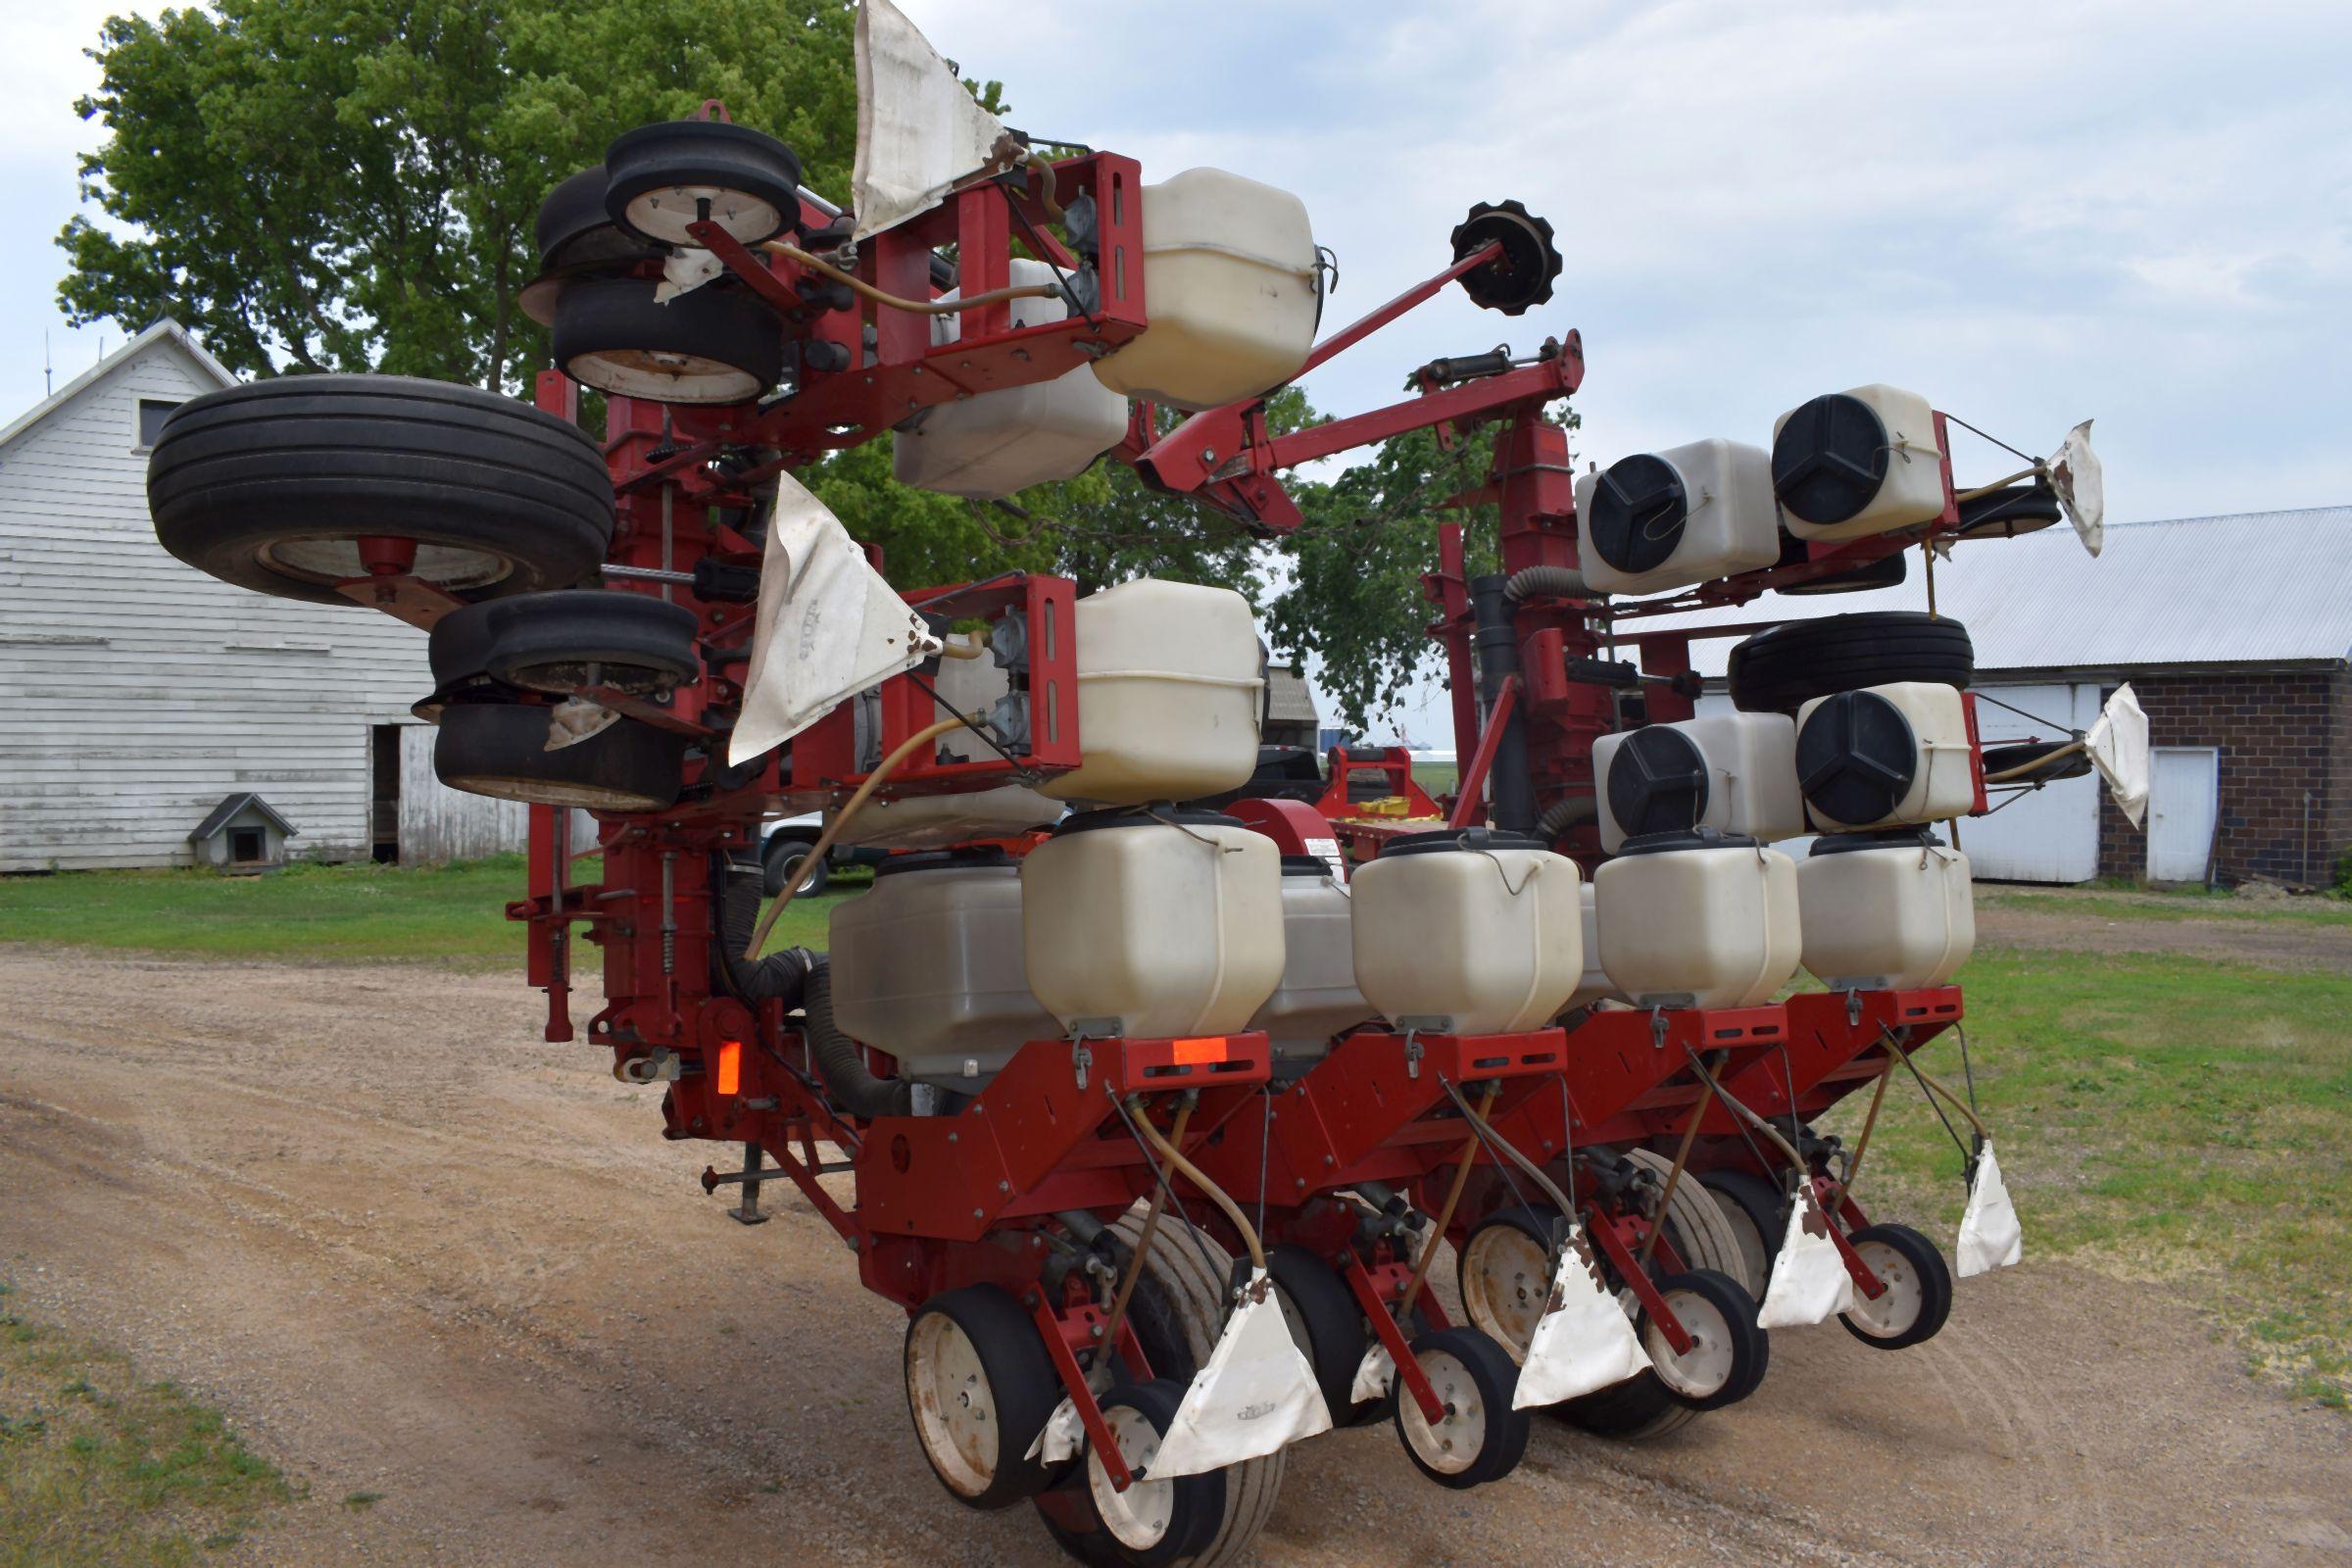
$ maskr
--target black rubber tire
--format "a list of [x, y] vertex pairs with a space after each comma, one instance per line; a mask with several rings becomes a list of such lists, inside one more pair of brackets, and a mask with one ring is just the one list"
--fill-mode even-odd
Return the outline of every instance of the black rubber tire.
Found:
[[798, 225], [800, 214], [797, 190], [802, 171], [799, 159], [786, 144], [762, 132], [725, 122], [676, 121], [644, 125], [624, 133], [609, 145], [606, 160], [606, 213], [621, 229], [659, 244], [692, 246], [695, 242], [683, 225], [694, 218], [692, 203], [663, 202], [664, 193], [681, 186], [706, 187], [743, 198], [731, 203], [723, 195], [713, 203], [712, 218], [741, 243], [755, 245]]
[[[1223, 1322], [1232, 1258], [1211, 1237], [1172, 1215], [1164, 1215], [1130, 1306], [1130, 1318], [1155, 1377], [1187, 1383], [1211, 1354]], [[1277, 1502], [1286, 1463], [1285, 1452], [1226, 1468], [1227, 1487], [1222, 1526], [1181, 1568], [1228, 1568], [1245, 1558]], [[1048, 1533], [1066, 1553], [1097, 1568], [1116, 1568], [1124, 1559], [1104, 1552], [1081, 1469], [1033, 1500]], [[1141, 1232], [1143, 1210], [1140, 1204], [1109, 1228], [1130, 1249]]]
[[[1983, 754], [1983, 771], [1988, 782], [1998, 774], [2034, 764], [2074, 744], [2071, 739], [2012, 744], [1986, 748]], [[2004, 782], [2015, 784], [2036, 784], [2082, 776], [2091, 772], [2094, 765], [2087, 751], [2074, 751], [2051, 765]]]
[[1416, 1359], [1444, 1352], [1457, 1362], [1475, 1385], [1485, 1415], [1478, 1453], [1461, 1471], [1446, 1472], [1427, 1463], [1407, 1436], [1408, 1413], [1417, 1416], [1418, 1404], [1398, 1382], [1393, 1420], [1399, 1444], [1412, 1463], [1425, 1477], [1449, 1490], [1465, 1490], [1506, 1477], [1523, 1458], [1531, 1425], [1529, 1412], [1510, 1408], [1519, 1371], [1506, 1350], [1490, 1336], [1465, 1326], [1423, 1334], [1410, 1345]]
[[[1087, 1560], [1110, 1568], [1158, 1568], [1195, 1559], [1217, 1534], [1227, 1508], [1228, 1475], [1220, 1469], [1173, 1480], [1170, 1518], [1164, 1535], [1155, 1544], [1141, 1547], [1120, 1542], [1108, 1527], [1099, 1523], [1087, 1539]], [[1135, 1410], [1164, 1437], [1180, 1409], [1188, 1384], [1168, 1377], [1145, 1383], [1119, 1386], [1103, 1396], [1101, 1401], [1106, 1419], [1122, 1406]], [[1079, 1464], [1080, 1478], [1085, 1479], [1092, 1462], [1091, 1453]], [[1148, 1466], [1138, 1480], [1150, 1481]]]
[[698, 618], [684, 607], [633, 591], [568, 590], [503, 600], [489, 606], [489, 674], [511, 686], [564, 695], [586, 686], [589, 665], [596, 666], [600, 683], [632, 696], [662, 693], [697, 679], [702, 667], [697, 649]]
[[2043, 483], [2028, 482], [2009, 486], [1958, 503], [1958, 533], [1961, 538], [2013, 537], [2050, 526], [2063, 519], [2063, 509], [2053, 489]]
[[743, 289], [713, 282], [661, 304], [655, 301], [656, 280], [630, 277], [584, 277], [566, 284], [558, 302], [551, 342], [554, 362], [575, 380], [611, 394], [679, 405], [717, 406], [751, 402], [777, 385], [783, 366], [782, 321], [766, 304]]
[[[1770, 1272], [1784, 1238], [1788, 1213], [1785, 1196], [1770, 1180], [1743, 1169], [1714, 1169], [1694, 1173], [1716, 1200], [1749, 1267], [1749, 1293], [1760, 1302], [1769, 1282]], [[1756, 1251], [1750, 1252], [1751, 1240]]]
[[[1567, 1222], [1551, 1211], [1540, 1213], [1530, 1207], [1513, 1205], [1485, 1216], [1468, 1230], [1457, 1252], [1457, 1286], [1467, 1321], [1500, 1345], [1516, 1364], [1523, 1364], [1527, 1348], [1507, 1323], [1490, 1309], [1485, 1310], [1485, 1289], [1474, 1287], [1470, 1274], [1471, 1261], [1481, 1248], [1482, 1238], [1492, 1231], [1522, 1239], [1548, 1259], [1556, 1253], [1560, 1231]], [[1540, 1315], [1548, 1300], [1550, 1278], [1532, 1276], [1515, 1281], [1517, 1304]]]
[[1369, 1329], [1351, 1291], [1331, 1264], [1297, 1244], [1284, 1244], [1267, 1251], [1268, 1275], [1280, 1295], [1293, 1334], [1309, 1362], [1334, 1426], [1346, 1424], [1354, 1407], [1350, 1397], [1354, 1376], [1368, 1347]]
[[1785, 595], [1805, 596], [1866, 591], [1901, 585], [1907, 579], [1909, 554], [1908, 550], [1898, 550], [1874, 563], [1848, 570], [1783, 586], [1776, 591]]
[[831, 870], [829, 863], [820, 875], [807, 868], [808, 856], [815, 842], [813, 838], [778, 834], [770, 837], [762, 849], [762, 894], [768, 898], [779, 897], [792, 880], [795, 867], [803, 868], [803, 884], [795, 897], [806, 897], [820, 893], [830, 886]]
[[448, 705], [472, 700], [513, 701], [513, 693], [494, 681], [487, 670], [490, 634], [488, 612], [500, 601], [489, 601], [451, 612], [434, 624], [428, 635], [428, 662], [434, 682], [433, 694], [412, 706], [412, 711], [425, 721], [437, 724]]
[[1004, 1289], [984, 1284], [943, 1293], [926, 1301], [909, 1319], [903, 1356], [910, 1421], [922, 1425], [911, 1366], [919, 1335], [926, 1331], [925, 1320], [935, 1314], [952, 1321], [976, 1351], [986, 1383], [983, 1394], [993, 1404], [999, 1434], [996, 1472], [974, 1491], [961, 1487], [925, 1454], [927, 1462], [950, 1495], [977, 1510], [998, 1510], [1034, 1495], [1057, 1479], [1058, 1468], [1026, 1456], [1061, 1398], [1061, 1384], [1033, 1320]]
[[1791, 712], [1813, 698], [1898, 681], [1921, 681], [1966, 689], [1974, 674], [1973, 646], [1963, 623], [1918, 612], [1862, 612], [1782, 623], [1735, 645], [1727, 665], [1728, 686], [1736, 707], [1742, 710]]
[[613, 224], [606, 209], [607, 173], [600, 164], [572, 175], [549, 190], [536, 216], [535, 237], [543, 272], [575, 271], [593, 268], [623, 267], [662, 256], [662, 249]]
[[620, 813], [658, 811], [674, 804], [681, 789], [686, 736], [623, 717], [587, 739], [552, 752], [545, 749], [551, 709], [501, 703], [455, 704], [443, 711], [434, 751], [435, 774], [450, 788], [497, 798]]
[[577, 427], [516, 400], [466, 386], [396, 375], [285, 376], [210, 393], [180, 405], [168, 420], [149, 459], [147, 495], [158, 540], [173, 557], [213, 576], [256, 592], [321, 604], [352, 605], [333, 582], [366, 574], [351, 541], [369, 534], [417, 541], [416, 573], [468, 602], [566, 587], [598, 567], [609, 542], [615, 511], [610, 477], [598, 445]]
[[[1911, 1323], [1892, 1335], [1881, 1336], [1858, 1326], [1852, 1313], [1840, 1313], [1840, 1319], [1850, 1334], [1877, 1348], [1892, 1350], [1912, 1347], [1934, 1337], [1947, 1322], [1953, 1299], [1953, 1279], [1938, 1249], [1924, 1235], [1912, 1227], [1889, 1223], [1871, 1226], [1851, 1234], [1847, 1241], [1859, 1250], [1868, 1246], [1883, 1246], [1900, 1258], [1900, 1265], [1913, 1271], [1921, 1288], [1921, 1308]], [[1879, 1265], [1865, 1252], [1865, 1260], [1876, 1270]]]
[[[1699, 1412], [1674, 1398], [1651, 1370], [1613, 1386], [1547, 1408], [1581, 1430], [1617, 1441], [1640, 1442], [1657, 1439], [1695, 1419]], [[1733, 1233], [1710, 1193], [1698, 1181], [1678, 1182], [1668, 1208], [1666, 1237], [1688, 1269], [1712, 1269], [1751, 1290]], [[1649, 1169], [1662, 1183], [1672, 1161], [1647, 1150], [1630, 1150], [1627, 1158]]]
[[[1669, 1397], [1694, 1411], [1703, 1412], [1723, 1408], [1748, 1396], [1760, 1384], [1769, 1366], [1769, 1338], [1757, 1321], [1757, 1303], [1740, 1281], [1712, 1269], [1694, 1269], [1656, 1280], [1657, 1290], [1673, 1303], [1674, 1297], [1698, 1298], [1720, 1318], [1723, 1329], [1729, 1334], [1733, 1364], [1722, 1387], [1704, 1395], [1682, 1392], [1659, 1377], [1660, 1384]], [[1652, 1321], [1645, 1309], [1636, 1323], [1654, 1361], [1660, 1358], [1664, 1341], [1650, 1339]]]

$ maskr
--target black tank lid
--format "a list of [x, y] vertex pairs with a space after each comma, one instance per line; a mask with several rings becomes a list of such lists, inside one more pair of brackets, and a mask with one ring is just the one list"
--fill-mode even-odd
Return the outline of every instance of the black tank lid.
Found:
[[1619, 460], [1599, 474], [1592, 494], [1588, 526], [1595, 552], [1607, 564], [1628, 573], [1651, 570], [1666, 562], [1679, 543], [1690, 515], [1690, 500], [1678, 471], [1663, 459], [1647, 453]]
[[1861, 690], [1837, 693], [1821, 701], [1799, 729], [1794, 759], [1802, 796], [1822, 816], [1841, 823], [1878, 822], [1893, 812], [1913, 784], [1918, 769], [1918, 743], [1908, 720], [1896, 705], [1877, 692]]
[[1942, 849], [1944, 842], [1923, 827], [1901, 827], [1873, 831], [1820, 836], [1814, 842], [1808, 854], [1808, 858], [1854, 852], [1886, 849]]
[[876, 878], [914, 872], [1013, 865], [1013, 859], [999, 846], [970, 846], [888, 856], [875, 866]]
[[1687, 734], [1667, 726], [1653, 725], [1630, 731], [1611, 755], [1605, 786], [1610, 812], [1628, 837], [1694, 828], [1706, 811], [1709, 795], [1708, 770], [1702, 754]]
[[1643, 834], [1626, 839], [1617, 854], [1622, 857], [1694, 850], [1759, 848], [1759, 841], [1751, 836], [1732, 834], [1710, 827], [1693, 827], [1689, 829]]
[[1320, 857], [1305, 855], [1284, 855], [1281, 858], [1281, 871], [1284, 876], [1329, 876], [1333, 874], [1332, 865]]
[[1481, 853], [1491, 851], [1544, 851], [1548, 847], [1539, 839], [1527, 835], [1481, 827], [1460, 829], [1445, 828], [1404, 835], [1392, 840], [1381, 850], [1379, 858], [1405, 855], [1455, 852]]
[[1816, 397], [1790, 414], [1776, 436], [1770, 461], [1775, 496], [1789, 513], [1805, 522], [1826, 525], [1845, 521], [1863, 511], [1883, 486], [1890, 458], [1886, 428], [1874, 410], [1858, 399], [1843, 393]]

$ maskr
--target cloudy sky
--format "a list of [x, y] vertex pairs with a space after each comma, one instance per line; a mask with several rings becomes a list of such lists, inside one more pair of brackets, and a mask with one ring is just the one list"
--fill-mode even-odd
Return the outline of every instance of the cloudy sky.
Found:
[[[1404, 370], [1429, 358], [1582, 328], [1588, 357], [1579, 461], [1716, 435], [1765, 442], [1775, 414], [1815, 393], [1879, 379], [1904, 385], [2028, 450], [2047, 451], [2074, 420], [2093, 416], [2117, 520], [2352, 502], [2352, 5], [2045, 0], [1904, 5], [1816, 0], [1383, 5], [1198, 0], [1182, 7], [906, 0], [906, 8], [966, 74], [1002, 78], [1021, 129], [1131, 152], [1152, 175], [1211, 164], [1298, 191], [1344, 270], [1332, 313], [1348, 318], [1446, 263], [1447, 232], [1473, 200], [1517, 196], [1557, 228], [1568, 263], [1551, 305], [1512, 320], [1446, 297], [1318, 371], [1307, 390], [1324, 411], [1348, 412], [1393, 397]], [[40, 397], [44, 326], [62, 378], [94, 360], [99, 329], [66, 330], [53, 302], [61, 261], [50, 240], [74, 208], [74, 153], [94, 139], [69, 107], [93, 76], [81, 55], [110, 6], [54, 0], [13, 9], [0, 68], [0, 171], [16, 217], [0, 243], [0, 279], [17, 306], [0, 324], [0, 418]], [[1983, 448], [1961, 452], [1984, 478], [2007, 471]]]

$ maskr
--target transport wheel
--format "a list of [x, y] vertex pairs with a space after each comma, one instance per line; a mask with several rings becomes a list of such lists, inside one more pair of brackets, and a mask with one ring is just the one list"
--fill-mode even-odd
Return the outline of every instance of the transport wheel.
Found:
[[1853, 1233], [1847, 1240], [1888, 1289], [1875, 1300], [1865, 1299], [1857, 1290], [1854, 1307], [1839, 1316], [1850, 1333], [1878, 1348], [1898, 1349], [1922, 1343], [1937, 1334], [1948, 1318], [1953, 1297], [1952, 1278], [1939, 1250], [1926, 1236], [1909, 1226], [1881, 1223]]
[[1423, 1474], [1446, 1488], [1463, 1490], [1502, 1478], [1515, 1468], [1524, 1452], [1529, 1431], [1529, 1413], [1510, 1408], [1518, 1369], [1500, 1344], [1471, 1328], [1452, 1328], [1423, 1335], [1410, 1346], [1446, 1410], [1439, 1423], [1428, 1422], [1418, 1401], [1399, 1386], [1395, 1401], [1395, 1425], [1408, 1457]]
[[1500, 1344], [1515, 1364], [1523, 1363], [1535, 1328], [1548, 1300], [1552, 1258], [1564, 1221], [1521, 1205], [1498, 1210], [1477, 1223], [1466, 1236], [1458, 1257], [1457, 1280], [1464, 1310], [1471, 1324]]
[[1752, 1297], [1760, 1302], [1768, 1285], [1771, 1268], [1782, 1243], [1787, 1219], [1787, 1200], [1772, 1182], [1747, 1170], [1722, 1169], [1695, 1173], [1714, 1199], [1739, 1250]]
[[351, 605], [333, 584], [369, 574], [359, 541], [372, 536], [413, 542], [412, 573], [466, 601], [564, 588], [593, 571], [603, 560], [615, 513], [610, 478], [598, 446], [580, 428], [513, 399], [466, 386], [385, 375], [301, 375], [237, 386], [193, 399], [173, 411], [149, 457], [148, 494], [157, 539], [170, 554], [200, 570], [250, 591], [322, 604]]
[[1974, 677], [1973, 644], [1963, 623], [1918, 612], [1862, 612], [1782, 623], [1736, 644], [1729, 657], [1726, 676], [1736, 707], [1747, 711], [1792, 711], [1812, 698], [1898, 681], [1932, 682], [1965, 689]]
[[1769, 1339], [1757, 1323], [1755, 1301], [1736, 1280], [1703, 1268], [1657, 1280], [1657, 1289], [1692, 1342], [1689, 1350], [1677, 1353], [1661, 1329], [1644, 1311], [1639, 1323], [1643, 1347], [1653, 1362], [1654, 1373], [1671, 1396], [1698, 1412], [1720, 1408], [1748, 1396], [1760, 1383], [1768, 1364]]
[[1310, 1364], [1334, 1426], [1344, 1424], [1352, 1412], [1352, 1381], [1368, 1345], [1368, 1329], [1353, 1295], [1330, 1263], [1297, 1244], [1285, 1244], [1268, 1251], [1268, 1270], [1287, 1327]]
[[725, 122], [678, 121], [640, 126], [617, 137], [607, 150], [605, 207], [612, 220], [627, 231], [660, 244], [694, 247], [688, 225], [706, 214], [738, 241], [752, 246], [798, 224], [801, 162], [787, 145], [761, 132]]
[[917, 1441], [934, 1473], [956, 1498], [977, 1509], [999, 1509], [1037, 1493], [1054, 1478], [1048, 1466], [1026, 1455], [1060, 1398], [1061, 1387], [1035, 1324], [1003, 1288], [980, 1285], [944, 1293], [929, 1299], [909, 1321], [904, 1351], [905, 1387]]
[[762, 852], [764, 897], [777, 898], [799, 878], [795, 898], [821, 894], [830, 884], [830, 866], [811, 861], [812, 839], [778, 837], [769, 840]]
[[489, 673], [512, 686], [562, 694], [600, 684], [630, 695], [665, 693], [698, 677], [702, 663], [696, 649], [698, 621], [692, 611], [643, 593], [602, 590], [572, 590], [518, 597], [456, 613], [485, 615], [490, 623]]
[[644, 812], [667, 808], [680, 794], [686, 736], [622, 717], [587, 739], [554, 751], [545, 750], [551, 720], [549, 708], [503, 703], [472, 703], [450, 706], [443, 713], [433, 752], [436, 774], [447, 787], [496, 798], [609, 812]]
[[783, 369], [782, 323], [761, 300], [738, 288], [713, 283], [657, 304], [655, 280], [630, 277], [586, 277], [568, 283], [558, 300], [551, 341], [554, 362], [576, 380], [612, 394], [680, 405], [724, 405], [750, 402], [776, 385]]
[[[1130, 1306], [1130, 1320], [1157, 1378], [1186, 1384], [1208, 1359], [1224, 1322], [1232, 1258], [1211, 1237], [1171, 1213], [1163, 1217]], [[1227, 1467], [1222, 1516], [1203, 1544], [1173, 1560], [1182, 1568], [1226, 1568], [1248, 1557], [1251, 1544], [1273, 1510], [1285, 1470], [1285, 1452]], [[1077, 1469], [1061, 1483], [1037, 1495], [1033, 1502], [1050, 1535], [1072, 1558], [1102, 1568], [1115, 1568], [1130, 1561], [1097, 1516], [1083, 1469]], [[1141, 1232], [1143, 1212], [1140, 1204], [1109, 1228], [1124, 1246], [1132, 1249]]]
[[[1646, 1441], [1663, 1436], [1693, 1420], [1699, 1412], [1672, 1396], [1654, 1371], [1646, 1371], [1611, 1387], [1548, 1408], [1580, 1430], [1622, 1441]], [[1750, 1281], [1730, 1225], [1710, 1194], [1700, 1183], [1687, 1178], [1677, 1184], [1666, 1217], [1667, 1238], [1689, 1269], [1709, 1269], [1738, 1281], [1743, 1289], [1760, 1292], [1761, 1282]], [[1633, 1150], [1627, 1157], [1650, 1170], [1662, 1184], [1672, 1162], [1645, 1150]]]
[[454, 702], [469, 700], [511, 700], [512, 693], [503, 692], [488, 670], [490, 633], [484, 606], [468, 606], [441, 617], [428, 633], [428, 662], [434, 684], [433, 693], [411, 708], [416, 716], [437, 725], [444, 710]]
[[1084, 1466], [1088, 1495], [1101, 1526], [1100, 1560], [1140, 1568], [1159, 1568], [1197, 1554], [1221, 1524], [1228, 1482], [1225, 1470], [1159, 1481], [1149, 1474], [1162, 1439], [1180, 1408], [1187, 1384], [1176, 1379], [1158, 1379], [1114, 1390], [1102, 1399], [1102, 1413], [1134, 1477], [1125, 1493], [1114, 1491], [1099, 1451], [1089, 1448]]
[[2053, 525], [2062, 519], [2063, 512], [2055, 491], [2046, 484], [2029, 482], [2007, 486], [1959, 503], [1958, 530], [1960, 538], [2012, 537]]
[[535, 220], [535, 237], [543, 271], [601, 267], [620, 267], [661, 257], [662, 248], [620, 228], [607, 211], [608, 174], [602, 165], [586, 169], [554, 186], [542, 202]]

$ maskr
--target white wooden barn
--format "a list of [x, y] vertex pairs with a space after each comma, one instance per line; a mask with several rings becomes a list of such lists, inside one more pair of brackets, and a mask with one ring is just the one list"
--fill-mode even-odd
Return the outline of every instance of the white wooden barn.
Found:
[[296, 830], [287, 847], [294, 858], [435, 861], [522, 847], [525, 808], [444, 790], [431, 773], [432, 729], [415, 720], [409, 706], [430, 690], [424, 636], [383, 614], [256, 596], [208, 577], [168, 555], [155, 540], [144, 496], [148, 446], [172, 407], [235, 379], [175, 321], [153, 325], [0, 431], [0, 872], [195, 863], [189, 836], [227, 796], [255, 793]]

